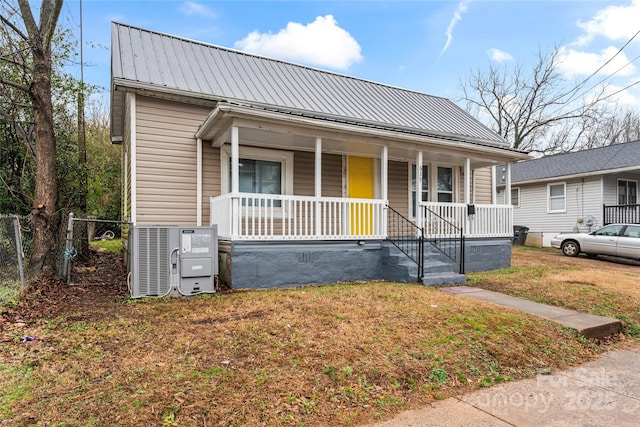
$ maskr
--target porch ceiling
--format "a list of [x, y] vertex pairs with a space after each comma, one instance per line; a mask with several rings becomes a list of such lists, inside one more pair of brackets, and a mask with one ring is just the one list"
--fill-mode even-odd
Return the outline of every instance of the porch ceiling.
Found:
[[466, 158], [471, 159], [471, 168], [477, 168], [507, 163], [529, 158], [526, 154], [502, 147], [490, 146], [451, 139], [402, 134], [386, 130], [368, 129], [353, 125], [329, 123], [297, 117], [263, 116], [240, 114], [236, 111], [223, 111], [216, 109], [209, 115], [195, 136], [210, 141], [215, 146], [221, 146], [231, 142], [230, 131], [232, 126], [238, 126], [241, 145], [301, 151], [315, 151], [316, 138], [322, 138], [322, 152], [336, 154], [380, 158], [383, 146], [388, 146], [388, 159], [399, 161], [415, 161], [418, 152], [423, 152], [425, 162], [431, 162], [464, 165]]

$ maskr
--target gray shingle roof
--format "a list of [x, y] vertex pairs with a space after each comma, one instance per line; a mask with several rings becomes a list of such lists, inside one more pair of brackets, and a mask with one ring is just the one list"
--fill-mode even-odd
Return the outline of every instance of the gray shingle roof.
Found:
[[[511, 184], [567, 176], [573, 176], [601, 172], [605, 173], [612, 170], [636, 167], [640, 168], [640, 141], [634, 141], [574, 152], [554, 155], [532, 160], [523, 161], [511, 165]], [[501, 174], [499, 174], [498, 184], [504, 184]]]
[[[249, 54], [225, 48], [121, 24], [113, 23], [112, 28], [112, 85], [133, 85], [200, 98], [238, 102], [263, 108], [273, 107], [280, 111], [288, 111], [333, 120], [347, 120], [356, 124], [380, 126], [400, 131], [414, 132], [505, 148], [509, 147], [507, 142], [448, 99], [429, 95], [317, 69]], [[124, 102], [123, 94], [112, 89], [113, 128], [117, 129], [121, 119], [118, 104]]]

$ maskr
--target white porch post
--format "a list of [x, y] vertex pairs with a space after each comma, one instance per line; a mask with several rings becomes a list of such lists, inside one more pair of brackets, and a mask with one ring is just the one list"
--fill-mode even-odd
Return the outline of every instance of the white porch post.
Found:
[[506, 165], [505, 172], [505, 204], [509, 206], [510, 204], [511, 206], [511, 163], [507, 163]]
[[202, 177], [203, 173], [202, 168], [202, 139], [197, 137], [197, 154], [196, 177], [197, 181], [196, 186], [196, 195], [197, 199], [196, 204], [196, 218], [197, 226], [202, 226]]
[[[470, 158], [466, 158], [465, 163], [464, 182], [465, 190], [465, 203], [467, 206], [471, 203], [471, 199], [470, 195], [471, 191], [471, 162]], [[464, 220], [465, 226], [463, 233], [466, 234], [470, 229], [470, 216], [467, 211], [465, 215], [464, 214], [465, 222]]]
[[315, 208], [315, 235], [317, 236], [321, 235], [321, 226], [322, 224], [321, 211], [322, 213], [320, 200], [322, 196], [322, 139], [317, 136], [315, 147], [315, 195], [316, 199]]
[[423, 160], [423, 154], [421, 151], [417, 153], [416, 164], [416, 184], [415, 182], [416, 198], [415, 204], [416, 212], [416, 224], [418, 227], [422, 227], [422, 212], [420, 204], [422, 198], [422, 194], [423, 166], [422, 168]]
[[382, 235], [387, 235], [387, 209], [386, 207], [388, 203], [388, 147], [383, 145], [381, 155], [381, 193], [380, 197], [385, 203], [385, 207], [383, 207], [382, 212], [381, 225], [380, 229]]
[[464, 179], [465, 202], [465, 204], [470, 204], [471, 200], [470, 196], [471, 194], [471, 162], [470, 158], [466, 158], [465, 162]]
[[231, 179], [232, 183], [231, 187], [232, 199], [232, 223], [231, 230], [232, 238], [238, 238], [240, 230], [239, 215], [240, 214], [239, 209], [240, 209], [238, 193], [239, 193], [239, 131], [237, 126], [231, 126]]

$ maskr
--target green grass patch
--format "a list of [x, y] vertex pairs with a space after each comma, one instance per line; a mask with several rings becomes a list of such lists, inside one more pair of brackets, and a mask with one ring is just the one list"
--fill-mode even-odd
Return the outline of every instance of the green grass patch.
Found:
[[20, 281], [4, 280], [0, 282], [0, 313], [3, 307], [8, 308], [15, 306], [18, 302], [21, 289], [21, 285]]

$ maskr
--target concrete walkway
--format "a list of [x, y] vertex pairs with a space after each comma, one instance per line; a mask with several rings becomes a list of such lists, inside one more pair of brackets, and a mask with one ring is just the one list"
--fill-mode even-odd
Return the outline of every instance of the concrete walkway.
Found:
[[620, 320], [601, 316], [587, 314], [558, 307], [542, 304], [496, 292], [481, 289], [476, 287], [461, 286], [441, 287], [441, 291], [466, 297], [493, 303], [499, 305], [504, 306], [552, 320], [564, 326], [575, 330], [580, 334], [588, 338], [601, 338], [613, 335], [619, 331], [622, 325]]
[[519, 381], [489, 388], [431, 404], [420, 410], [406, 411], [393, 419], [369, 427], [407, 427], [430, 426], [462, 427], [472, 426], [640, 426], [640, 345], [624, 350], [612, 351], [604, 354], [599, 359], [568, 370], [548, 375], [540, 375], [532, 379]]

